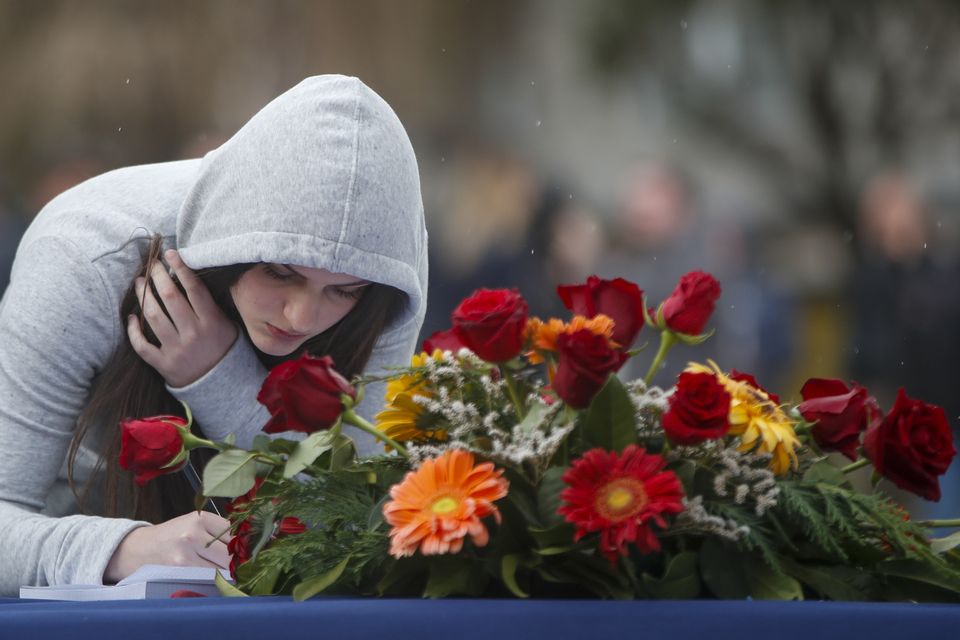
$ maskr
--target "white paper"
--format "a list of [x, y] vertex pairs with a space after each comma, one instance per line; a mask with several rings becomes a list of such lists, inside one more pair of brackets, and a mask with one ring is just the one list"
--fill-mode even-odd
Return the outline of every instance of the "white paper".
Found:
[[[173, 592], [184, 589], [215, 597], [220, 595], [215, 583], [215, 569], [211, 567], [191, 567], [156, 565], [143, 565], [132, 574], [115, 585], [92, 585], [82, 584], [47, 586], [41, 587], [25, 586], [20, 588], [20, 598], [29, 599], [72, 600], [88, 601], [169, 598]], [[228, 571], [224, 569], [219, 569], [225, 579], [232, 581]]]

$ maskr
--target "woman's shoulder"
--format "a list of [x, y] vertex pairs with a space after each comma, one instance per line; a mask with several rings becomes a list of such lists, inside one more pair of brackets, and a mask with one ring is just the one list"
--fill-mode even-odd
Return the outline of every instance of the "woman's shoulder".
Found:
[[91, 178], [55, 197], [36, 216], [21, 241], [21, 250], [27, 250], [30, 244], [43, 238], [56, 237], [76, 245], [91, 261], [119, 250], [134, 240], [157, 233], [167, 236], [174, 235], [177, 215], [187, 192], [192, 185], [200, 164], [200, 160], [185, 160], [120, 168]]

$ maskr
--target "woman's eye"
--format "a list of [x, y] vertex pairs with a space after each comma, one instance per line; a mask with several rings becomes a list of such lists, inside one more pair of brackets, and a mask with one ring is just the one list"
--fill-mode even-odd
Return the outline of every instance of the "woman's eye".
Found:
[[338, 289], [333, 289], [334, 293], [338, 296], [346, 299], [355, 300], [359, 299], [362, 295], [364, 290], [363, 288], [359, 288], [350, 290]]
[[274, 279], [283, 281], [291, 279], [293, 276], [292, 274], [288, 274], [282, 273], [276, 270], [269, 265], [265, 265], [263, 268], [264, 272], [270, 277]]

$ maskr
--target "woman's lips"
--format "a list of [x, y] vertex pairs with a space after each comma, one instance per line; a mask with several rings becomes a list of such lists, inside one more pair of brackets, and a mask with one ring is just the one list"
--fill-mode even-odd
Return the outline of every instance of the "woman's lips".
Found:
[[300, 334], [290, 333], [282, 330], [269, 323], [266, 323], [266, 326], [271, 334], [275, 337], [288, 340], [299, 339], [305, 337], [305, 334]]

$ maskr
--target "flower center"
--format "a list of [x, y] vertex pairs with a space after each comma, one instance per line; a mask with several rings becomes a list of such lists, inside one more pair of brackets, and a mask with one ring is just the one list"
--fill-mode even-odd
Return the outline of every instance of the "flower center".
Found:
[[432, 512], [438, 515], [446, 515], [452, 512], [458, 507], [459, 503], [457, 500], [449, 496], [443, 496], [434, 502], [431, 507]]
[[627, 477], [614, 480], [608, 483], [598, 491], [595, 501], [595, 508], [600, 515], [610, 521], [618, 522], [636, 515], [647, 505], [649, 501], [642, 482], [634, 478]]

